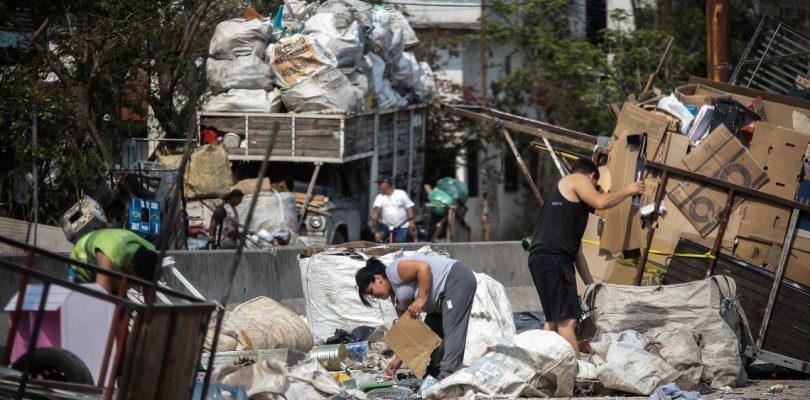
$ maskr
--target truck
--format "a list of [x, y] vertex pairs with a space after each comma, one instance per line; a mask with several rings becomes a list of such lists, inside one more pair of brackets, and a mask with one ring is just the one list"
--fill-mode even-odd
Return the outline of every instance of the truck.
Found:
[[[320, 199], [304, 209], [302, 204], [298, 204], [300, 221], [299, 232], [301, 244], [313, 246], [331, 245], [371, 237], [366, 225], [377, 190], [376, 178], [384, 173], [392, 176], [396, 187], [406, 191], [416, 203], [422, 196], [422, 181], [424, 166], [426, 123], [428, 108], [421, 104], [392, 109], [378, 110], [353, 115], [329, 114], [202, 112], [197, 113], [197, 127], [201, 144], [203, 130], [210, 129], [222, 134], [235, 177], [239, 179], [255, 178], [270, 142], [273, 141], [266, 175], [274, 182], [284, 181], [290, 189], [303, 199]], [[275, 124], [279, 124], [273, 139], [273, 133]]]

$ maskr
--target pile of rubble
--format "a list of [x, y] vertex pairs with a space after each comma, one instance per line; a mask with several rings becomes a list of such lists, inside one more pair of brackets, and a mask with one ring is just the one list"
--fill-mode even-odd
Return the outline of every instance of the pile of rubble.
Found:
[[246, 18], [229, 20], [218, 24], [211, 40], [206, 68], [211, 96], [203, 106], [205, 112], [239, 112], [354, 113], [377, 109], [386, 109], [424, 102], [434, 94], [435, 86], [429, 64], [418, 61], [411, 50], [419, 41], [404, 15], [391, 6], [375, 5], [357, 0], [328, 0], [320, 2], [291, 1], [279, 8], [277, 15], [272, 19], [246, 13]]

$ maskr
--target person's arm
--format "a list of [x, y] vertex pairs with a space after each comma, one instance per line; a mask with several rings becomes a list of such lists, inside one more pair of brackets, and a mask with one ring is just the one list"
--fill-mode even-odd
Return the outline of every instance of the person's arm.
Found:
[[427, 262], [415, 260], [403, 260], [398, 263], [397, 272], [400, 278], [401, 282], [405, 283], [415, 281], [416, 280], [419, 294], [407, 309], [413, 318], [417, 318], [423, 307], [426, 302], [432, 281], [431, 270], [430, 266]]
[[378, 224], [381, 210], [382, 209], [378, 206], [374, 206], [372, 210], [371, 220], [374, 224]]
[[[109, 293], [114, 294], [113, 290], [113, 281], [111, 276], [104, 274], [100, 273], [96, 273], [96, 283], [98, 284]], [[108, 256], [100, 251], [96, 251], [97, 267], [107, 270], [113, 271], [114, 267], [112, 262]]]
[[220, 226], [224, 220], [224, 218], [227, 213], [222, 205], [215, 208], [215, 209], [212, 215], [209, 226], [209, 243], [215, 242], [218, 230]]
[[599, 193], [585, 175], [579, 174], [573, 174], [568, 177], [572, 180], [571, 186], [577, 197], [591, 206], [596, 209], [607, 209], [617, 205], [630, 196], [643, 193], [644, 189], [644, 182], [634, 182], [616, 191], [605, 193]]
[[577, 270], [585, 285], [588, 285], [594, 283], [593, 279], [590, 273], [587, 261], [585, 257], [581, 245], [575, 259], [575, 265]]

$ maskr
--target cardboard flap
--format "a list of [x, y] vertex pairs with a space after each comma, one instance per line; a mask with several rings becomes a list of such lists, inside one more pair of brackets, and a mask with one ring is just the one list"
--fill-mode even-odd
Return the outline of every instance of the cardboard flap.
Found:
[[405, 312], [384, 337], [385, 343], [399, 356], [408, 367], [417, 377], [421, 378], [425, 375], [427, 367], [430, 361], [430, 355], [441, 343], [441, 338], [432, 331], [422, 320], [411, 318], [409, 313]]

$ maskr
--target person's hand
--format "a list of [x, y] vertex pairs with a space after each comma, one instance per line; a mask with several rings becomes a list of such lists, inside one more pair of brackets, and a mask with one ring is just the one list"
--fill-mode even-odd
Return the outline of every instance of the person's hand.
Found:
[[407, 311], [410, 313], [411, 317], [415, 319], [419, 318], [419, 314], [421, 313], [423, 307], [426, 302], [426, 300], [422, 298], [417, 298], [412, 302]]
[[396, 372], [400, 367], [402, 363], [402, 360], [398, 357], [400, 356], [395, 356], [391, 361], [386, 368], [386, 373], [393, 376], [397, 373]]
[[637, 181], [639, 182], [634, 182], [626, 186], [626, 190], [628, 191], [630, 195], [642, 194], [644, 192], [645, 188], [645, 183], [642, 181]]

